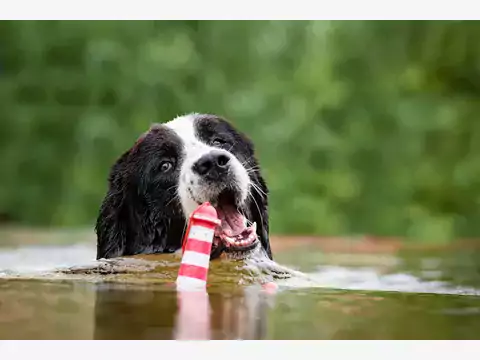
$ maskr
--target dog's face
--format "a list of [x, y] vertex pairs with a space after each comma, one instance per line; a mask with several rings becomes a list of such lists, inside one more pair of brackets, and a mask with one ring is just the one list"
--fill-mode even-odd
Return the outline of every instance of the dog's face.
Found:
[[223, 224], [216, 228], [211, 258], [215, 258], [224, 252], [235, 258], [241, 258], [262, 249], [272, 259], [268, 235], [268, 190], [260, 172], [251, 141], [225, 120], [217, 116], [193, 114], [177, 118], [165, 124], [155, 124], [115, 163], [110, 174], [109, 189], [101, 208], [96, 227], [98, 237], [97, 259], [137, 254], [172, 252], [180, 249], [188, 218], [198, 205], [208, 201], [215, 207]]

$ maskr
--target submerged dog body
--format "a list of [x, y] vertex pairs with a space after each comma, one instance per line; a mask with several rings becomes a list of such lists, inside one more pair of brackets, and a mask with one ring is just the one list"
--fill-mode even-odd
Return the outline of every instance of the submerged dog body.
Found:
[[182, 116], [164, 124], [155, 124], [127, 151], [116, 161], [110, 172], [108, 192], [103, 201], [96, 224], [97, 240], [97, 259], [142, 254], [171, 253], [180, 249], [188, 218], [199, 204], [208, 201], [214, 205], [223, 224], [216, 229], [210, 258], [218, 258], [224, 251], [237, 259], [261, 250], [272, 260], [269, 238], [268, 207], [268, 188], [261, 174], [252, 142], [224, 119], [214, 115], [192, 114]]

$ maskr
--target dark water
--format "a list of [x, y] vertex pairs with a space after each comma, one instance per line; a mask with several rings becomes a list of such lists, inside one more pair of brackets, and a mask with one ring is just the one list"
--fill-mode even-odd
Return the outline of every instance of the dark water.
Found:
[[193, 332], [193, 337], [201, 339], [480, 339], [480, 254], [473, 250], [426, 253], [412, 252], [397, 255], [324, 254], [313, 248], [305, 248], [277, 253], [276, 261], [306, 274], [308, 278], [296, 277], [286, 280], [278, 280], [279, 288], [275, 294], [265, 293], [258, 284], [247, 281], [228, 263], [212, 265], [208, 299], [194, 294], [180, 296], [169, 283], [175, 278], [177, 262], [172, 260], [161, 270], [152, 271], [147, 268], [132, 274], [103, 275], [78, 273], [74, 276], [62, 276], [51, 272], [52, 268], [92, 262], [93, 247], [81, 245], [70, 246], [6, 248], [0, 250], [0, 339], [180, 339]]

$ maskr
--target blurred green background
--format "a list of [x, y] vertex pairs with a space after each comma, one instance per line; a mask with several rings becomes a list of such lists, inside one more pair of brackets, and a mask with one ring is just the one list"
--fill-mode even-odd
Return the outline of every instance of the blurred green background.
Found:
[[400, 236], [411, 241], [449, 242], [457, 238], [479, 237], [480, 163], [480, 23], [468, 21], [97, 21], [1, 21], [0, 26], [0, 214], [3, 224], [57, 227], [93, 226], [105, 190], [110, 166], [153, 122], [164, 122], [184, 112], [208, 112], [224, 116], [253, 138], [270, 190], [271, 233], [279, 234], [353, 235]]

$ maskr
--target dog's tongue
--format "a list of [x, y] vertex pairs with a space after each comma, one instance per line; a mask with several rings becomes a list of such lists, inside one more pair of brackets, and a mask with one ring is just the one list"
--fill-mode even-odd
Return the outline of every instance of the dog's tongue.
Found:
[[245, 219], [243, 215], [239, 213], [235, 207], [230, 205], [221, 205], [223, 206], [218, 206], [217, 211], [218, 216], [221, 221], [221, 228], [222, 232], [228, 236], [234, 236], [238, 235], [244, 231], [246, 227], [245, 224]]

